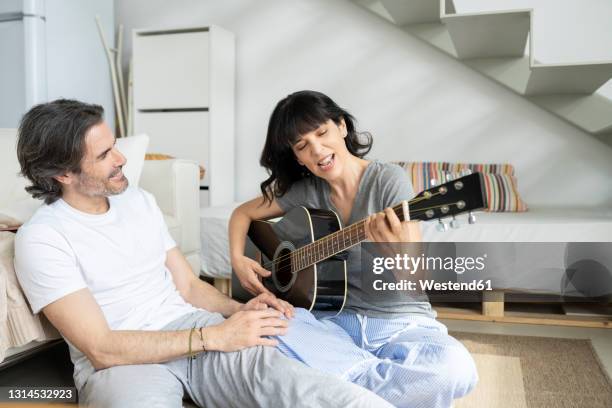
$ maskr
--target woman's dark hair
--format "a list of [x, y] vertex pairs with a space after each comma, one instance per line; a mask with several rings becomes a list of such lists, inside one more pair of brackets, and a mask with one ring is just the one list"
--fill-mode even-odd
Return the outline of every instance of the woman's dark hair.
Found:
[[[372, 137], [368, 132], [357, 133], [355, 126], [355, 119], [348, 112], [337, 105], [332, 99], [320, 92], [306, 90], [293, 93], [278, 102], [270, 117], [266, 139], [259, 163], [267, 170], [269, 177], [259, 185], [266, 202], [270, 202], [276, 197], [280, 197], [285, 194], [296, 181], [312, 175], [306, 167], [299, 165], [292, 149], [301, 136], [315, 130], [330, 119], [337, 125], [344, 119], [347, 130], [347, 135], [344, 140], [348, 151], [355, 156], [362, 158], [369, 152], [372, 146]], [[359, 140], [363, 136], [365, 140]]]
[[61, 185], [54, 177], [68, 172], [81, 173], [81, 161], [85, 153], [85, 137], [88, 130], [103, 121], [104, 109], [98, 105], [88, 104], [73, 100], [60, 99], [52, 102], [40, 104], [33, 107], [24, 115], [19, 126], [17, 146], [17, 154], [21, 169], [21, 174], [31, 181], [32, 185], [25, 188], [34, 198], [43, 199], [45, 203], [50, 204], [59, 199], [62, 195]]

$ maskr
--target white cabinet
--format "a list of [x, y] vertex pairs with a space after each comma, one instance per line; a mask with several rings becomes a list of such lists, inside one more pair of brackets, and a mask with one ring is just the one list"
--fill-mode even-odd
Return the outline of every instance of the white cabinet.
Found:
[[234, 111], [235, 67], [235, 40], [233, 34], [217, 26], [157, 30], [133, 30], [133, 70], [134, 134], [145, 133], [150, 137], [149, 152], [169, 154], [178, 158], [195, 160], [206, 169], [206, 176], [201, 182], [201, 206], [226, 204], [234, 201]]

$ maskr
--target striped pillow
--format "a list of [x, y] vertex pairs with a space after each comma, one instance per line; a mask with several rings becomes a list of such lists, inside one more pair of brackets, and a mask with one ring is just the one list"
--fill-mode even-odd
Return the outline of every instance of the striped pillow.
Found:
[[522, 212], [527, 211], [527, 206], [518, 193], [517, 183], [513, 166], [509, 164], [479, 164], [436, 162], [396, 162], [406, 170], [411, 178], [415, 192], [420, 192], [431, 187], [431, 182], [434, 178], [437, 184], [452, 180], [461, 177], [465, 170], [483, 173], [483, 180], [488, 204], [487, 211], [496, 212]]
[[517, 185], [517, 181], [515, 176], [507, 174], [500, 174], [482, 173], [484, 182], [487, 201], [487, 211], [496, 212], [525, 212], [528, 208], [526, 204], [519, 195]]

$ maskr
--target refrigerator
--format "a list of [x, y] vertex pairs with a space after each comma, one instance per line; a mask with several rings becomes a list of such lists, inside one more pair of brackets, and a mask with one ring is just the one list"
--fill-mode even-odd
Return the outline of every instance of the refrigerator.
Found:
[[95, 15], [100, 17], [107, 40], [110, 44], [114, 44], [114, 19], [113, 0], [0, 0], [0, 128], [15, 128], [26, 111], [35, 104], [61, 98], [71, 98], [102, 105], [105, 109], [107, 120], [112, 127], [114, 116], [110, 74], [103, 47], [96, 27]]

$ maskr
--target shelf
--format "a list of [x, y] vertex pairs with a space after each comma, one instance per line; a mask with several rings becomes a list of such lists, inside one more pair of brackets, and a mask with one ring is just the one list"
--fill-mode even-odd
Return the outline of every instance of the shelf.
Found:
[[408, 1], [404, 0], [381, 0], [381, 2], [387, 10], [397, 25], [416, 24], [434, 22], [440, 22], [440, 5], [438, 1], [434, 0], [412, 0]]
[[458, 59], [505, 57], [522, 57], [525, 53], [528, 35], [530, 30], [530, 10], [517, 10], [500, 13], [456, 14], [444, 16], [442, 20], [448, 30], [456, 51]]
[[612, 78], [612, 62], [597, 62], [577, 64], [540, 64], [536, 62], [530, 65], [531, 72], [523, 94], [530, 95], [557, 94], [592, 94]]
[[594, 328], [601, 328], [612, 329], [612, 318], [606, 317], [576, 316], [570, 316], [563, 314], [562, 304], [512, 303], [504, 303], [504, 309], [503, 316], [490, 316], [482, 314], [482, 306], [480, 303], [434, 304], [434, 307], [438, 314], [437, 319], [480, 321], [506, 323], [530, 324]]

